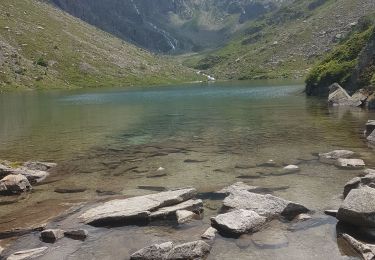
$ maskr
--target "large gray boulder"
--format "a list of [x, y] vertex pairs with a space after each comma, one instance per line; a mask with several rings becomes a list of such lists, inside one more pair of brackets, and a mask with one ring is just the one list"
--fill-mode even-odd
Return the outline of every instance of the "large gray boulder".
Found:
[[266, 218], [261, 216], [254, 211], [250, 210], [239, 209], [223, 214], [221, 214], [215, 217], [211, 218], [211, 225], [222, 233], [232, 235], [239, 235], [247, 233], [253, 233], [259, 231], [266, 222], [267, 220]]
[[342, 234], [342, 238], [362, 257], [362, 259], [367, 260], [374, 260], [375, 258], [375, 246], [373, 245], [366, 244], [359, 241], [347, 234]]
[[374, 188], [375, 188], [375, 170], [369, 169], [367, 169], [363, 172], [368, 175], [366, 175], [363, 177], [356, 177], [349, 181], [349, 183], [348, 181], [344, 187], [344, 194], [343, 192], [344, 198], [349, 194], [349, 192], [353, 189], [358, 189], [362, 187], [367, 186]]
[[343, 202], [338, 211], [337, 215], [337, 219], [344, 222], [357, 226], [366, 227], [375, 227], [375, 189], [368, 187], [363, 187], [363, 188], [351, 190]]
[[172, 242], [166, 242], [161, 244], [157, 244], [146, 247], [138, 251], [131, 255], [131, 260], [184, 260], [182, 259], [190, 260], [203, 259], [210, 251], [210, 246], [205, 242], [201, 240], [197, 240], [199, 241], [190, 242], [182, 244], [176, 245]]
[[[183, 189], [163, 192], [159, 193], [125, 199], [112, 200], [104, 203], [103, 204], [88, 210], [78, 218], [85, 223], [95, 225], [107, 225], [113, 223], [125, 225], [132, 224], [135, 222], [141, 222], [148, 221], [152, 213], [159, 215], [171, 214], [171, 210], [162, 210], [161, 208], [174, 206], [189, 200], [193, 198], [196, 194], [196, 190], [192, 188], [186, 188], [188, 189]], [[201, 201], [193, 201], [189, 206], [194, 206], [201, 203]], [[185, 206], [184, 208], [176, 207], [172, 210], [176, 211], [180, 209], [187, 209]]]
[[335, 164], [338, 159], [343, 158], [349, 158], [353, 157], [355, 153], [351, 151], [347, 150], [336, 150], [326, 153], [321, 153], [319, 154], [319, 158], [320, 162], [326, 163], [329, 164]]
[[12, 254], [6, 259], [8, 260], [20, 260], [33, 259], [43, 256], [46, 252], [48, 248], [49, 247], [39, 247], [41, 248], [36, 248], [27, 250], [19, 251]]
[[346, 90], [341, 87], [338, 83], [334, 83], [329, 87], [329, 91], [328, 104], [331, 106], [350, 106], [357, 107], [362, 105], [361, 101], [357, 99], [353, 99], [346, 91]]
[[269, 194], [265, 195], [258, 194], [250, 192], [244, 190], [231, 194], [225, 198], [223, 202], [224, 207], [231, 209], [243, 209], [250, 210], [254, 211], [260, 215], [270, 219], [276, 218], [281, 216], [286, 218], [290, 220], [296, 216], [302, 213], [306, 213], [309, 211], [307, 208], [300, 204], [289, 201], [283, 199]]
[[7, 175], [7, 176], [0, 180], [0, 194], [7, 194], [5, 195], [12, 194], [20, 194], [24, 192], [30, 191], [32, 187], [31, 186], [28, 180], [25, 176], [21, 175]]

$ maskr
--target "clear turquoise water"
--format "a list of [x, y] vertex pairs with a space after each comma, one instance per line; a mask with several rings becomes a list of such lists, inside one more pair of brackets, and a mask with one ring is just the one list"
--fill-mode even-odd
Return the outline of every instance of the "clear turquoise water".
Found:
[[[170, 188], [192, 186], [205, 193], [212, 192], [237, 181], [244, 181], [250, 184], [275, 190], [276, 195], [302, 203], [314, 210], [314, 220], [322, 224], [292, 232], [289, 225], [277, 223], [270, 226], [271, 233], [281, 233], [288, 238], [288, 245], [280, 248], [258, 248], [249, 236], [240, 241], [220, 239], [216, 242], [209, 259], [314, 259], [343, 259], [343, 250], [337, 243], [335, 235], [335, 220], [324, 217], [323, 210], [329, 208], [337, 208], [341, 202], [340, 196], [344, 183], [361, 172], [355, 171], [345, 171], [318, 162], [312, 154], [340, 148], [354, 150], [371, 167], [374, 161], [373, 151], [367, 145], [362, 135], [365, 121], [375, 118], [373, 113], [356, 109], [328, 109], [324, 100], [304, 97], [303, 85], [284, 81], [230, 82], [212, 84], [124, 89], [87, 90], [9, 93], [0, 95], [0, 159], [23, 161], [32, 159], [57, 161], [61, 166], [51, 175], [51, 183], [35, 187], [33, 194], [18, 203], [0, 206], [0, 230], [41, 222], [65, 208], [78, 202], [99, 199], [98, 189], [131, 196], [151, 192], [138, 186], [152, 186]], [[85, 245], [85, 250], [71, 255], [69, 259], [86, 259], [94, 250], [98, 259], [124, 259], [133, 250], [159, 239], [189, 240], [208, 226], [210, 216], [214, 216], [221, 202], [207, 199], [205, 203], [205, 219], [200, 223], [183, 231], [155, 227], [147, 229], [127, 230], [135, 242], [130, 242], [128, 236], [117, 229], [104, 236], [97, 233], [96, 242]], [[279, 165], [300, 162], [301, 172], [293, 175], [278, 175], [268, 170], [253, 166], [273, 158]], [[88, 191], [78, 194], [56, 194], [53, 189], [72, 186], [86, 187]], [[159, 167], [165, 168], [168, 175], [158, 178], [148, 178]], [[119, 251], [118, 243], [113, 241], [122, 241], [124, 247]], [[62, 249], [61, 254], [70, 254]], [[104, 254], [110, 258], [101, 258]]]

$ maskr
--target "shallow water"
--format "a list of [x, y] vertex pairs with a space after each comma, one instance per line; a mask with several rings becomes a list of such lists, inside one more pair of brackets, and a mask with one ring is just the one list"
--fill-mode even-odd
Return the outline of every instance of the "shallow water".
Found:
[[[45, 184], [35, 187], [33, 193], [17, 202], [0, 206], [0, 231], [16, 227], [24, 227], [43, 222], [67, 208], [78, 203], [106, 198], [108, 194], [134, 196], [171, 188], [190, 186], [196, 187], [205, 201], [205, 215], [203, 220], [180, 228], [168, 227], [128, 227], [105, 230], [92, 229], [93, 238], [85, 242], [76, 242], [76, 249], [63, 240], [56, 243], [55, 256], [70, 259], [126, 259], [130, 253], [150, 243], [169, 239], [181, 241], [196, 240], [209, 224], [209, 217], [215, 215], [221, 206], [221, 200], [216, 200], [211, 193], [236, 181], [241, 181], [270, 190], [278, 196], [301, 203], [314, 211], [312, 220], [302, 224], [274, 222], [270, 224], [268, 234], [276, 234], [276, 240], [284, 242], [264, 246], [264, 237], [243, 236], [240, 240], [218, 238], [208, 259], [328, 259], [340, 259], [350, 252], [337, 244], [335, 219], [323, 215], [324, 209], [337, 208], [341, 201], [340, 195], [346, 182], [362, 172], [340, 170], [333, 166], [322, 164], [317, 161], [315, 154], [339, 148], [353, 150], [371, 167], [374, 161], [374, 152], [367, 145], [362, 134], [365, 122], [375, 118], [373, 113], [356, 109], [328, 109], [324, 100], [304, 97], [302, 85], [288, 82], [231, 82], [202, 85], [129, 89], [60, 91], [0, 94], [0, 158], [14, 161], [37, 160], [51, 160], [60, 163]], [[273, 158], [280, 165], [299, 164], [301, 172], [289, 175], [281, 175], [278, 168], [267, 168], [255, 166]], [[84, 187], [87, 191], [77, 194], [58, 194], [53, 190], [66, 187]], [[14, 247], [36, 246], [41, 243], [27, 238], [18, 242]], [[165, 168], [167, 175], [158, 177], [155, 173], [159, 167]]]

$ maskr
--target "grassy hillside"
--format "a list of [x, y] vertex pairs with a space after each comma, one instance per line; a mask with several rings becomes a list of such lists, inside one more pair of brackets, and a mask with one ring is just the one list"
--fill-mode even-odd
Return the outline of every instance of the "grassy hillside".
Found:
[[314, 66], [306, 78], [306, 92], [310, 95], [328, 94], [328, 86], [336, 82], [338, 83], [348, 90], [353, 91], [360, 88], [369, 86], [375, 83], [375, 66], [374, 62], [375, 46], [375, 28], [373, 19], [365, 18], [356, 27], [351, 34], [350, 34], [323, 59]]
[[375, 0], [295, 0], [294, 2], [274, 12], [252, 21], [247, 22], [244, 27], [231, 42], [222, 48], [212, 51], [181, 58], [187, 66], [204, 70], [220, 79], [243, 79], [266, 78], [304, 78], [313, 64], [350, 32], [360, 18], [375, 9]]
[[45, 3], [35, 0], [2, 0], [0, 11], [0, 89], [29, 88], [62, 88], [120, 86], [169, 83], [194, 80], [197, 76], [193, 70], [188, 69], [165, 57], [156, 56], [120, 40], [60, 11]]

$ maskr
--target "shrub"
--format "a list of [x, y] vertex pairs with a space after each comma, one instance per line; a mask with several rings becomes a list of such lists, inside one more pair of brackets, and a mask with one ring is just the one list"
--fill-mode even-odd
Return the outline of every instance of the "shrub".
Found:
[[48, 63], [43, 57], [39, 57], [35, 63], [37, 63], [35, 64], [41, 66], [45, 67], [48, 67]]

